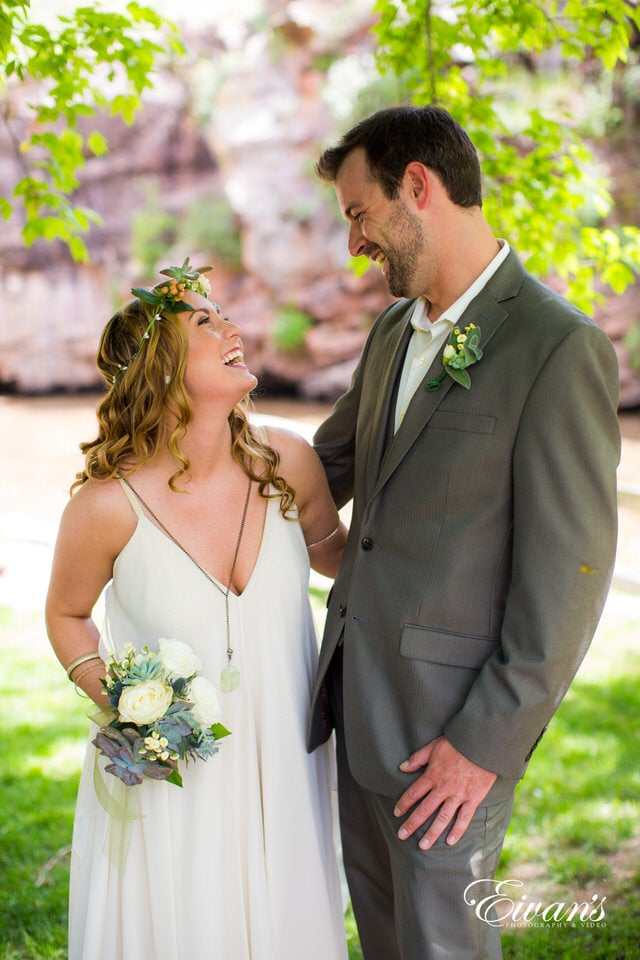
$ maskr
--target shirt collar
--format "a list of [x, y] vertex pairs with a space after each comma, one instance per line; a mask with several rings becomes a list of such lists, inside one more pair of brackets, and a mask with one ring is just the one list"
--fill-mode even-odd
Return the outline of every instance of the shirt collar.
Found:
[[428, 319], [429, 303], [425, 297], [418, 297], [411, 318], [411, 323], [414, 329], [424, 332], [430, 332], [439, 325], [453, 326], [460, 318], [471, 302], [481, 291], [509, 254], [510, 248], [506, 240], [497, 240], [501, 248], [484, 270], [472, 283], [467, 289], [433, 324]]

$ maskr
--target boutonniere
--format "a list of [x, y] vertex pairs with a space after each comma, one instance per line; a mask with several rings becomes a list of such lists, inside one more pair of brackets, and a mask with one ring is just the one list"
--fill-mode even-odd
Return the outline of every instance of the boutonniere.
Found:
[[470, 389], [471, 381], [467, 368], [481, 359], [483, 355], [480, 345], [481, 329], [471, 322], [462, 333], [459, 327], [454, 328], [449, 337], [442, 356], [443, 371], [438, 378], [427, 382], [425, 386], [427, 390], [434, 391], [438, 389], [447, 374], [455, 381], [466, 389]]

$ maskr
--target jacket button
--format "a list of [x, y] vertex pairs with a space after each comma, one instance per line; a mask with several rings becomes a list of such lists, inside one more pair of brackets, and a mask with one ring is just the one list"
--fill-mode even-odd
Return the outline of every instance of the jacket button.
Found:
[[345, 617], [347, 611], [347, 607], [344, 604], [340, 604], [338, 608], [338, 612], [340, 617], [343, 618]]
[[369, 537], [364, 537], [361, 541], [361, 546], [363, 550], [367, 551], [371, 551], [374, 545], [373, 540]]

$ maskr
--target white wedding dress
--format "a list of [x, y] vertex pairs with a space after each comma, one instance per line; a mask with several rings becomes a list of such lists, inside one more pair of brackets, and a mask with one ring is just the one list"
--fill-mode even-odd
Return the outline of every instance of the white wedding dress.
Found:
[[[330, 797], [333, 782], [332, 757], [328, 745], [308, 756], [305, 747], [305, 730], [317, 648], [308, 600], [308, 559], [299, 523], [283, 519], [276, 499], [268, 501], [263, 537], [256, 565], [242, 596], [229, 595], [233, 661], [240, 671], [240, 688], [220, 695], [223, 723], [231, 732], [212, 759], [180, 764], [184, 787], [149, 780], [130, 788], [108, 773], [100, 774], [117, 801], [124, 797], [134, 819], [108, 817], [94, 787], [96, 749], [89, 744], [80, 782], [72, 847], [68, 960], [343, 960], [347, 957]], [[126, 642], [155, 649], [161, 636], [189, 643], [202, 659], [202, 674], [218, 686], [226, 648], [224, 597], [170, 539], [144, 515], [135, 497], [122, 486], [139, 518], [135, 532], [115, 563], [113, 580], [107, 592], [101, 652], [120, 651]]]

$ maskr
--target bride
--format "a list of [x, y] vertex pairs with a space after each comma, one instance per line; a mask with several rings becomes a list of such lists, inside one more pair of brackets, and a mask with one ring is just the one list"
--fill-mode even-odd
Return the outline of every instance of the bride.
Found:
[[[317, 649], [307, 594], [309, 567], [333, 577], [346, 539], [318, 459], [303, 438], [282, 429], [257, 430], [248, 420], [249, 394], [257, 382], [245, 361], [239, 328], [209, 298], [208, 280], [187, 261], [162, 273], [168, 278], [149, 290], [143, 289], [109, 321], [102, 336], [97, 363], [109, 387], [98, 408], [98, 439], [81, 445], [86, 461], [60, 523], [46, 608], [48, 633], [56, 654], [75, 685], [104, 710], [105, 661], [129, 645], [158, 651], [160, 638], [174, 638], [189, 645], [202, 663], [201, 673], [217, 687], [221, 721], [230, 731], [215, 756], [181, 767], [183, 787], [152, 778], [130, 787], [110, 775], [92, 742], [98, 729], [92, 725], [77, 801], [72, 850], [69, 913], [69, 960], [324, 960], [346, 958], [343, 912], [330, 805], [333, 758], [327, 746], [310, 755], [305, 750], [305, 729]], [[94, 604], [107, 584], [104, 627], [99, 631], [91, 616]], [[128, 812], [115, 815], [105, 792]]]

